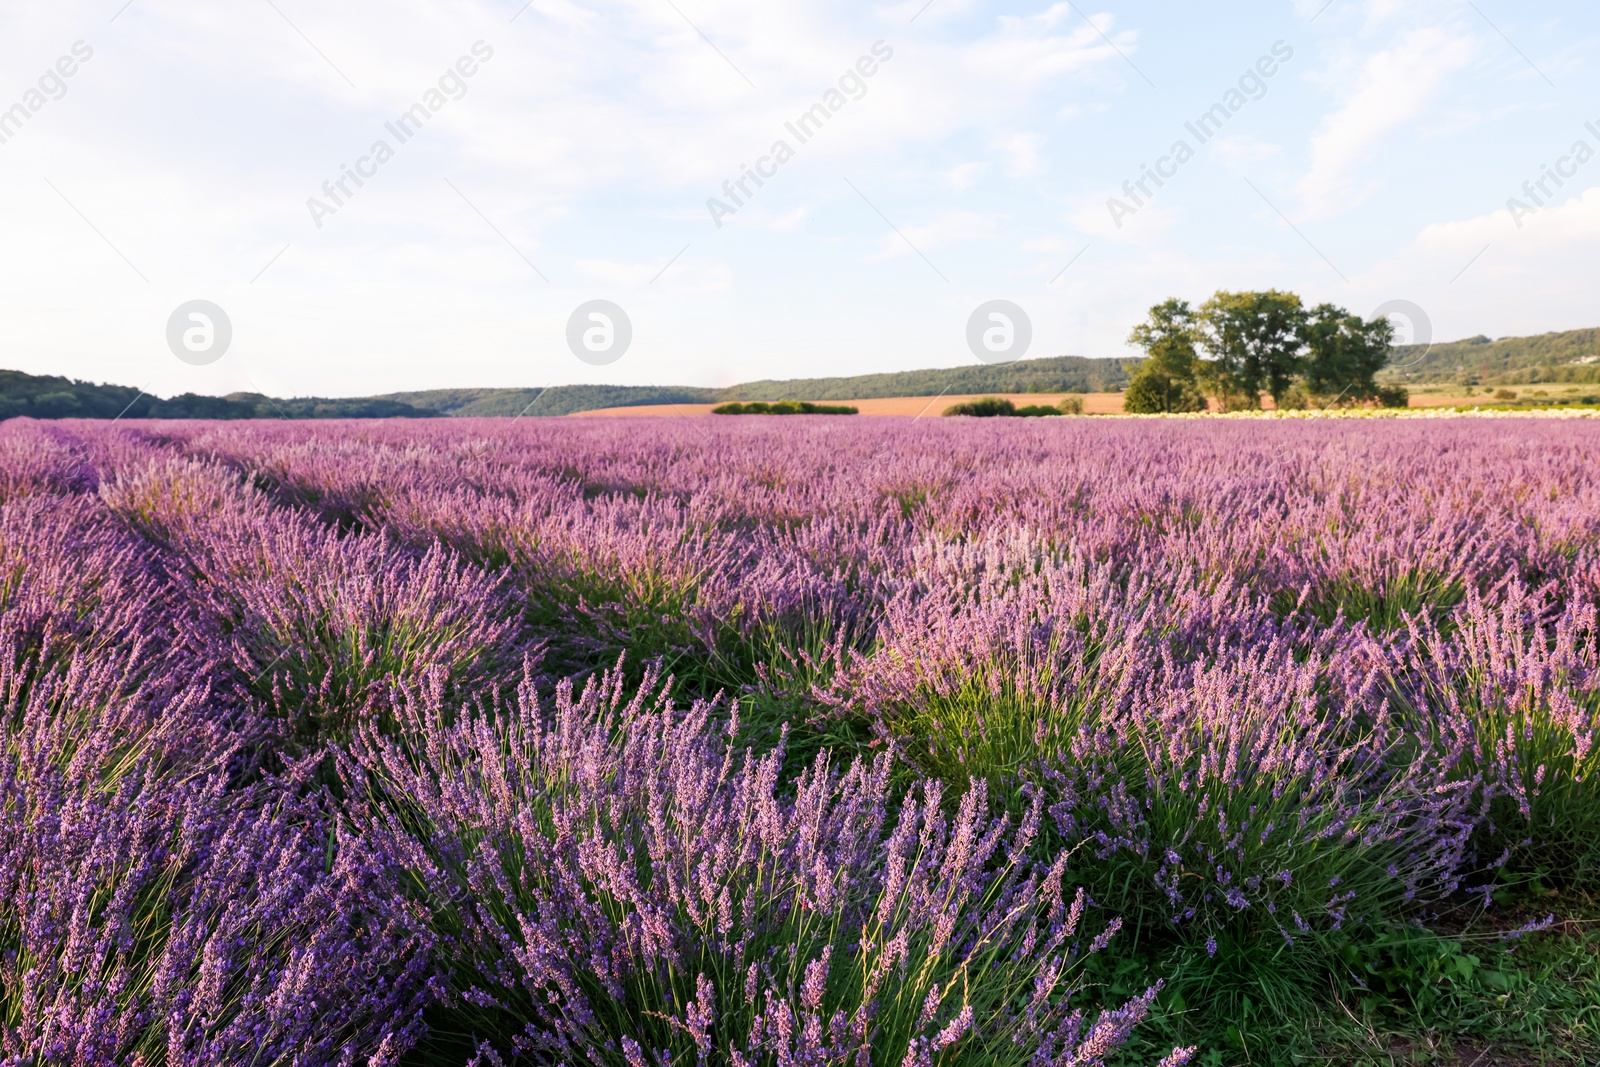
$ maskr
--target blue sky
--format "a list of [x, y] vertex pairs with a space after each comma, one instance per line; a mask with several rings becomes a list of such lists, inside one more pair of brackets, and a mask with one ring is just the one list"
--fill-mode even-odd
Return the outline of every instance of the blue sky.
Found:
[[[1217, 288], [1285, 288], [1365, 314], [1398, 299], [1425, 309], [1436, 340], [1600, 326], [1600, 159], [1573, 152], [1579, 141], [1600, 152], [1600, 9], [1591, 3], [1484, 0], [1286, 0], [1218, 6], [1157, 2], [722, 0], [411, 2], [68, 0], [0, 8], [0, 366], [176, 391], [343, 395], [458, 385], [709, 384], [970, 364], [964, 329], [974, 307], [997, 297], [1017, 302], [1033, 320], [1032, 356], [1129, 354], [1123, 339], [1149, 305], [1174, 294], [1200, 300]], [[172, 309], [196, 297], [217, 302], [233, 320], [233, 346], [221, 361], [197, 368], [174, 358], [164, 334]], [[579, 362], [564, 340], [569, 314], [591, 298], [617, 302], [633, 320], [632, 348], [607, 367]], [[827, 121], [802, 143], [785, 125], [830, 102]], [[403, 143], [389, 127], [418, 103], [428, 121]], [[1227, 120], [1203, 143], [1188, 127], [1219, 103]], [[732, 185], [759, 164], [764, 184]]]

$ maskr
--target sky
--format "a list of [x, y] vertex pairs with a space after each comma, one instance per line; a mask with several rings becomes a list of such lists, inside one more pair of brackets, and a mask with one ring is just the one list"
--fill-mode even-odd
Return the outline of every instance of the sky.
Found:
[[[350, 396], [434, 387], [708, 384], [972, 365], [967, 324], [986, 301], [1012, 301], [1032, 324], [1028, 356], [1133, 356], [1125, 338], [1149, 306], [1174, 295], [1199, 302], [1218, 289], [1284, 289], [1370, 317], [1396, 309], [1401, 340], [1515, 335], [1600, 325], [1600, 4], [1565, 0], [1287, 0], [1206, 5], [1148, 0], [916, 0], [881, 4], [827, 0], [348, 0], [338, 5], [301, 0], [59, 0], [0, 5], [0, 367], [177, 392]], [[622, 308], [632, 341], [592, 359], [577, 346], [595, 299]], [[219, 359], [183, 359], [179, 345], [216, 355], [216, 323], [186, 317], [196, 299], [222, 309], [232, 339]]]

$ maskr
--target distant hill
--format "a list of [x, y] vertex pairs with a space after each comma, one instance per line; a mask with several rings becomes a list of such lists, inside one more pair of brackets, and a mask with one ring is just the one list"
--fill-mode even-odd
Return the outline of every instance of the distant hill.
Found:
[[1450, 383], [1465, 385], [1504, 385], [1546, 383], [1600, 383], [1600, 329], [1586, 329], [1524, 337], [1493, 340], [1480, 336], [1461, 341], [1433, 345], [1430, 349], [1419, 346], [1397, 346], [1384, 377], [1390, 380], [1409, 384]]
[[454, 417], [531, 416], [557, 416], [602, 408], [675, 403], [711, 403], [722, 394], [720, 390], [691, 387], [647, 387], [580, 385], [546, 388], [463, 388], [387, 394], [373, 399], [400, 403], [435, 414]]
[[1118, 391], [1127, 384], [1129, 370], [1138, 360], [1096, 359], [1074, 356], [1063, 356], [996, 365], [974, 365], [951, 369], [932, 369], [846, 377], [749, 382], [720, 390], [717, 399], [727, 401], [798, 399], [823, 400], [868, 399], [903, 396], [933, 396], [941, 394], [1103, 392]]
[[737, 401], [798, 399], [822, 401], [945, 394], [1099, 392], [1120, 390], [1126, 383], [1132, 360], [1063, 356], [998, 365], [910, 371], [849, 377], [756, 381], [719, 389], [684, 386], [644, 387], [581, 385], [534, 389], [452, 389], [386, 394], [376, 398], [452, 416], [562, 415], [603, 408], [682, 403], [704, 404]]
[[679, 403], [701, 404], [733, 401], [799, 399], [819, 401], [949, 393], [1111, 391], [1123, 387], [1131, 360], [1055, 357], [1004, 365], [913, 371], [855, 377], [752, 382], [721, 389], [686, 386], [624, 386], [582, 385], [539, 388], [462, 388], [396, 393], [364, 398], [273, 398], [251, 392], [219, 397], [185, 394], [168, 399], [143, 394], [133, 387], [90, 383], [62, 377], [0, 370], [0, 419], [18, 416], [41, 418], [192, 418], [196, 419], [556, 416], [603, 408]]
[[[395, 393], [363, 398], [273, 398], [251, 392], [221, 397], [186, 394], [167, 399], [145, 395], [133, 387], [87, 383], [63, 377], [0, 370], [0, 418], [111, 418], [296, 419], [406, 417], [559, 416], [601, 408], [787, 399], [826, 401], [911, 396], [1086, 392], [1110, 392], [1122, 389], [1136, 360], [1060, 356], [992, 366], [982, 365], [829, 378], [754, 381], [728, 387], [579, 385], [538, 388], [461, 388]], [[1516, 338], [1475, 338], [1431, 346], [1397, 346], [1384, 379], [1405, 384], [1497, 385], [1600, 382], [1600, 328]]]
[[168, 399], [150, 396], [133, 387], [95, 384], [57, 376], [36, 376], [17, 371], [0, 370], [0, 419], [21, 416], [40, 418], [141, 418], [198, 419], [434, 417], [439, 413], [380, 398], [311, 398], [277, 399], [254, 393], [236, 393], [220, 398], [189, 393]]

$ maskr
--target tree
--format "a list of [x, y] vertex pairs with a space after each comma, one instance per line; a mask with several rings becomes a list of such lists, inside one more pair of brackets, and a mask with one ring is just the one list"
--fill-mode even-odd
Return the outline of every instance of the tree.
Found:
[[1129, 342], [1142, 348], [1148, 356], [1134, 371], [1124, 397], [1124, 411], [1146, 414], [1205, 410], [1205, 401], [1197, 386], [1194, 315], [1186, 300], [1170, 299], [1151, 308], [1146, 321], [1136, 326], [1130, 335]]
[[1193, 382], [1151, 373], [1134, 373], [1124, 394], [1124, 411], [1136, 414], [1178, 413], [1204, 411], [1207, 405], [1204, 397]]
[[1146, 320], [1133, 329], [1128, 341], [1143, 348], [1148, 358], [1135, 369], [1124, 399], [1125, 411], [1143, 413], [1203, 410], [1202, 391], [1214, 397], [1222, 410], [1259, 409], [1263, 391], [1270, 394], [1279, 409], [1364, 404], [1405, 407], [1409, 399], [1404, 388], [1381, 386], [1376, 379], [1392, 352], [1393, 326], [1386, 318], [1366, 320], [1328, 302], [1307, 311], [1296, 294], [1271, 290], [1263, 292], [1217, 292], [1196, 311], [1185, 301], [1173, 298], [1151, 308]]
[[1386, 317], [1366, 321], [1333, 304], [1321, 304], [1312, 310], [1302, 327], [1301, 336], [1306, 352], [1303, 362], [1305, 391], [1314, 405], [1324, 407], [1374, 402], [1382, 406], [1405, 406], [1407, 398], [1404, 388], [1385, 388], [1377, 383], [1376, 375], [1387, 363], [1392, 349], [1393, 325]]
[[1298, 295], [1270, 290], [1263, 292], [1217, 292], [1195, 314], [1195, 335], [1207, 358], [1200, 360], [1197, 377], [1203, 387], [1218, 399], [1223, 410], [1259, 408], [1261, 392], [1272, 394], [1275, 402], [1281, 401], [1301, 371], [1302, 330], [1307, 318]]

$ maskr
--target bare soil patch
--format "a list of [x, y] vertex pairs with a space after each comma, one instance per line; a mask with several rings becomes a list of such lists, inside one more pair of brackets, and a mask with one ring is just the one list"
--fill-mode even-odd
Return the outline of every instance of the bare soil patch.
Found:
[[[1056, 405], [1067, 395], [1083, 395], [1086, 414], [1113, 414], [1122, 412], [1122, 395], [1118, 393], [1067, 394], [1063, 393], [991, 394], [950, 394], [932, 397], [903, 397], [816, 401], [820, 403], [848, 405], [858, 407], [860, 415], [916, 417], [920, 416], [937, 417], [949, 406], [974, 400], [984, 396], [1001, 396], [1020, 406], [1030, 404]], [[609, 408], [576, 413], [573, 417], [650, 416], [693, 416], [709, 414], [715, 404], [668, 404]]]

